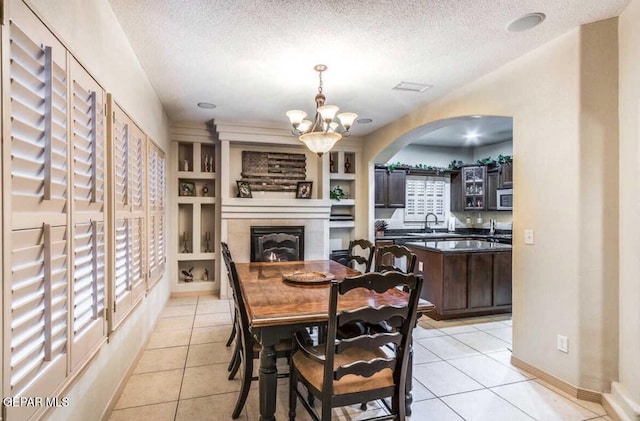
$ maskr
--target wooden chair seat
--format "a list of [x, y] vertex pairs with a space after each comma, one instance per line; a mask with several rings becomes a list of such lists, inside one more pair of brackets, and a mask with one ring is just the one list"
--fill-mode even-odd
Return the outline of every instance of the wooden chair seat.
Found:
[[[393, 388], [393, 372], [389, 368], [376, 373], [370, 377], [366, 377], [354, 375], [347, 375], [338, 380], [333, 380], [333, 391], [334, 395], [342, 395], [369, 390], [389, 387]], [[307, 357], [304, 353], [298, 352], [292, 358], [300, 375], [304, 377], [309, 383], [313, 387], [318, 391], [323, 391], [323, 384], [324, 364]], [[359, 361], [367, 361], [376, 358], [386, 358], [388, 354], [382, 350], [370, 351], [366, 351], [359, 349], [350, 349], [341, 354], [337, 354], [333, 364], [336, 369], [340, 366]], [[324, 351], [324, 345], [320, 346], [315, 346], [314, 349], [321, 355]]]

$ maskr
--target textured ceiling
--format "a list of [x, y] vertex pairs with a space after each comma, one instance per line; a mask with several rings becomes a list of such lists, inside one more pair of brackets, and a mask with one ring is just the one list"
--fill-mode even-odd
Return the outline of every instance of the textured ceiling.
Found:
[[[619, 15], [630, 0], [379, 0], [375, 1], [341, 0], [316, 1], [302, 0], [108, 0], [173, 122], [207, 122], [213, 119], [268, 121], [286, 124], [285, 110], [300, 109], [312, 114], [318, 79], [313, 66], [320, 63], [329, 66], [323, 77], [327, 102], [374, 121], [370, 124], [355, 124], [353, 134], [363, 135], [383, 126], [422, 105], [479, 77], [577, 26]], [[531, 12], [544, 12], [547, 16], [542, 25], [525, 32], [514, 33], [504, 30], [507, 24], [518, 17]], [[424, 83], [434, 87], [422, 93], [392, 90], [400, 82]], [[204, 110], [195, 106], [199, 101], [217, 104], [216, 109]]]

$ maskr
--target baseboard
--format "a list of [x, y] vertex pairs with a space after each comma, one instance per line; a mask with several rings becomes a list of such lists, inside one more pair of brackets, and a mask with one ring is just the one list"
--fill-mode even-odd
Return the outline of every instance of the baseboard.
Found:
[[145, 342], [138, 352], [132, 363], [118, 385], [111, 397], [106, 407], [100, 417], [100, 421], [108, 421], [121, 395], [143, 354], [147, 348], [148, 342], [151, 338], [151, 334], [155, 331], [155, 328], [159, 319], [159, 314]]
[[511, 364], [532, 374], [536, 377], [559, 389], [575, 398], [595, 403], [602, 404], [602, 393], [577, 387], [544, 371], [525, 362], [511, 355]]
[[174, 292], [176, 291], [170, 293], [170, 298], [182, 298], [187, 297], [208, 296], [216, 296], [213, 291], [192, 291]]
[[613, 382], [611, 388], [611, 394], [603, 394], [603, 400], [602, 404], [612, 420], [617, 421], [640, 421], [640, 404], [634, 402], [629, 398], [623, 385], [617, 382]]

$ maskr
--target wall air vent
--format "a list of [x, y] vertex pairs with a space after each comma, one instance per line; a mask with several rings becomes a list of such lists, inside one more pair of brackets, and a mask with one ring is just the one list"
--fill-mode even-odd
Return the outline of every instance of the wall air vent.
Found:
[[432, 85], [428, 85], [419, 83], [405, 82], [401, 82], [392, 89], [396, 90], [400, 90], [418, 92], [424, 92], [429, 89], [432, 88]]

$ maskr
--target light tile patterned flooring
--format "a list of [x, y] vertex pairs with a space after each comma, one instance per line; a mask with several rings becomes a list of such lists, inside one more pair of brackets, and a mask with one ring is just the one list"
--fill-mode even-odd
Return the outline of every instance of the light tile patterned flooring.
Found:
[[[510, 364], [511, 330], [510, 314], [452, 321], [437, 321], [423, 317], [414, 333], [413, 414], [411, 420], [450, 421], [459, 420], [498, 421], [539, 420], [544, 421], [610, 420], [601, 405], [575, 399]], [[240, 385], [239, 374], [235, 380], [227, 380], [227, 367], [232, 349], [224, 346], [231, 329], [230, 302], [208, 296], [170, 299], [160, 318], [144, 352], [108, 420], [113, 421], [131, 420], [178, 421], [210, 420], [214, 421], [230, 419]], [[365, 419], [383, 410], [378, 402], [372, 402], [364, 412], [358, 406], [335, 409], [333, 419], [340, 421]], [[254, 382], [240, 420], [251, 421], [259, 419], [258, 384]], [[288, 390], [287, 379], [279, 379], [276, 419], [287, 420]], [[299, 403], [297, 420], [311, 420]]]

